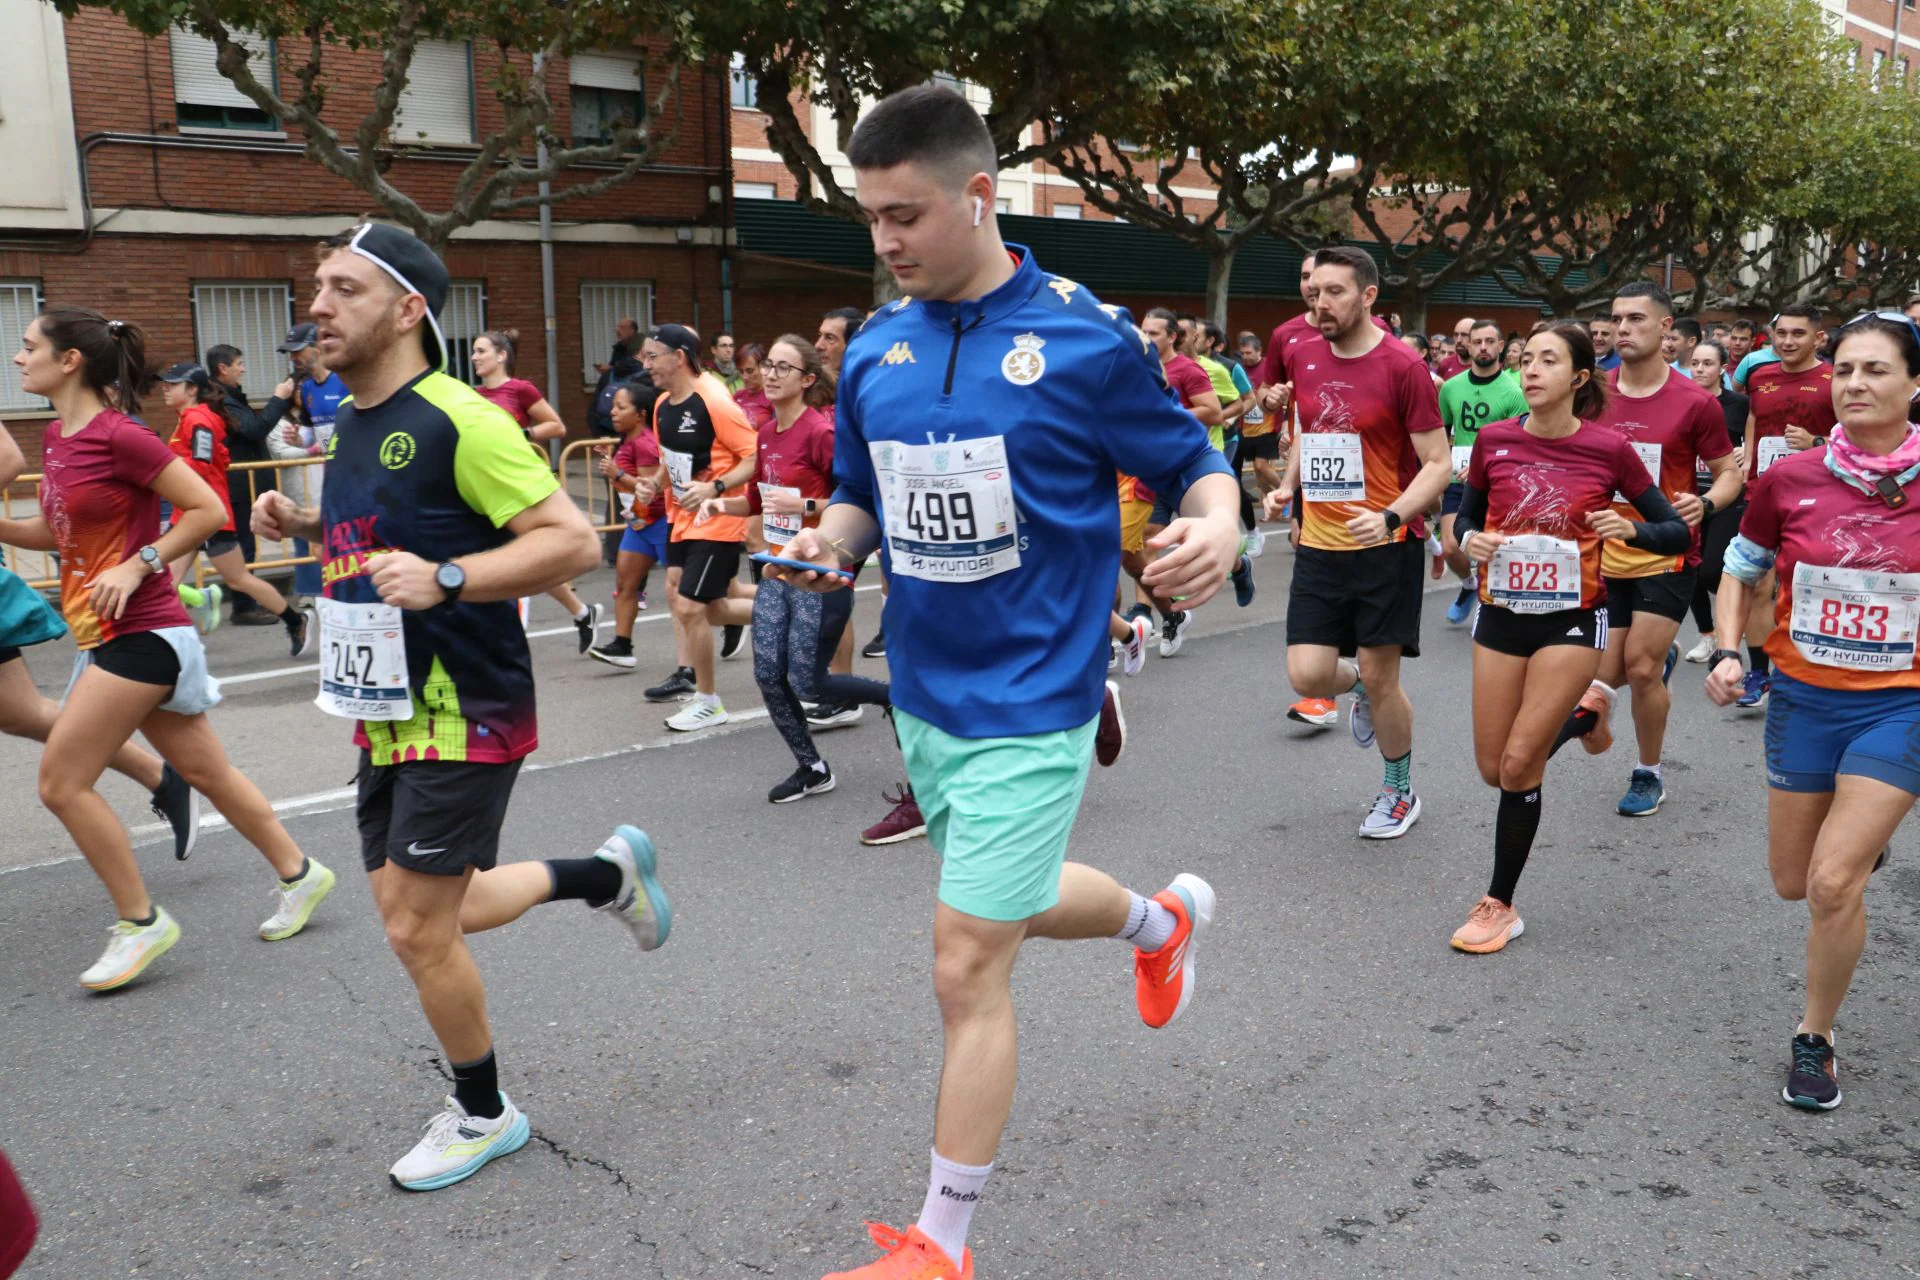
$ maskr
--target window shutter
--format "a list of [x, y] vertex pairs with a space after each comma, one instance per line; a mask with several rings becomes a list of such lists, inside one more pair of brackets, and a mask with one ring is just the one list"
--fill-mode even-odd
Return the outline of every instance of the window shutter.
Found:
[[397, 146], [430, 143], [470, 144], [474, 141], [472, 68], [468, 45], [464, 42], [423, 41], [418, 44], [409, 71], [409, 82], [400, 97], [390, 135]]
[[[219, 72], [216, 66], [217, 51], [213, 41], [190, 31], [174, 28], [169, 33], [175, 102], [206, 106], [235, 107], [257, 110], [257, 104], [243, 94]], [[249, 65], [256, 79], [271, 89], [275, 86], [272, 41], [267, 37], [236, 31], [233, 38], [249, 50]]]
[[[8, 351], [19, 350], [27, 327], [39, 313], [40, 293], [38, 280], [0, 280], [0, 347]], [[25, 392], [21, 385], [19, 369], [8, 359], [0, 369], [0, 410], [34, 410], [43, 408], [46, 402], [39, 397]], [[28, 470], [37, 470], [37, 459], [29, 459]]]
[[575, 53], [569, 61], [569, 84], [579, 86], [633, 92], [641, 92], [643, 85], [639, 74], [640, 64], [638, 55], [597, 53]]
[[214, 345], [227, 344], [240, 348], [249, 369], [242, 389], [256, 405], [271, 394], [272, 388], [287, 376], [288, 358], [275, 350], [290, 328], [291, 290], [286, 282], [231, 281], [195, 281], [192, 294], [196, 343], [192, 359], [203, 360], [205, 351]]

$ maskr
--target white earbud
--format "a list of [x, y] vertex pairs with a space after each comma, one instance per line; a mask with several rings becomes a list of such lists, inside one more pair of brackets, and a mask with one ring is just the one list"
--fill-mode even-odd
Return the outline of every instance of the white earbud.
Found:
[[974, 204], [973, 225], [977, 227], [982, 223], [984, 212], [984, 202], [983, 198], [976, 196], [974, 200]]

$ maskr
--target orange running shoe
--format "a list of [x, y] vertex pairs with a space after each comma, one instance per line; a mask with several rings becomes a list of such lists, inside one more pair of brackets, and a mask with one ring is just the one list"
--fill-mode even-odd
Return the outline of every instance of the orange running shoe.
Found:
[[1171, 937], [1158, 950], [1148, 952], [1135, 948], [1136, 1002], [1144, 1024], [1157, 1029], [1171, 1024], [1190, 1004], [1196, 987], [1195, 958], [1200, 937], [1211, 922], [1217, 898], [1209, 883], [1186, 872], [1176, 876], [1169, 888], [1154, 895], [1154, 900], [1172, 912], [1179, 923]]
[[1582, 696], [1577, 708], [1594, 711], [1598, 717], [1595, 727], [1579, 739], [1588, 754], [1598, 755], [1605, 753], [1613, 743], [1610, 721], [1614, 703], [1599, 684], [1591, 684]]
[[970, 1250], [964, 1250], [960, 1263], [956, 1265], [943, 1249], [915, 1226], [903, 1233], [883, 1224], [868, 1222], [867, 1226], [874, 1243], [885, 1252], [883, 1258], [851, 1271], [830, 1273], [822, 1280], [974, 1280], [974, 1269]]
[[1514, 908], [1489, 895], [1478, 902], [1472, 910], [1466, 923], [1452, 935], [1451, 944], [1456, 950], [1476, 954], [1489, 954], [1503, 949], [1508, 942], [1524, 934], [1524, 923]]
[[1304, 698], [1289, 706], [1287, 714], [1289, 719], [1316, 727], [1330, 727], [1338, 723], [1338, 711], [1336, 702], [1332, 699], [1318, 698]]

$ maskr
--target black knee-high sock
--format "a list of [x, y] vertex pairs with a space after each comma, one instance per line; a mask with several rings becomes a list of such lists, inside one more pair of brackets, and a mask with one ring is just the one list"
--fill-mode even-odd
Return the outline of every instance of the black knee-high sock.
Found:
[[1528, 791], [1501, 790], [1495, 829], [1495, 866], [1488, 894], [1504, 903], [1512, 904], [1515, 888], [1527, 861], [1538, 829], [1541, 807], [1541, 789], [1537, 787]]
[[491, 1047], [483, 1058], [469, 1064], [450, 1064], [454, 1080], [455, 1099], [468, 1115], [485, 1119], [497, 1118], [505, 1111], [498, 1087], [497, 1060]]
[[1550, 758], [1569, 742], [1588, 733], [1597, 726], [1599, 717], [1597, 712], [1586, 708], [1579, 708], [1568, 718], [1549, 753]]
[[1692, 616], [1701, 635], [1711, 637], [1713, 629], [1713, 610], [1714, 594], [1703, 581], [1697, 583], [1691, 605]]
[[1747, 645], [1751, 671], [1764, 676], [1769, 674], [1770, 668], [1768, 655], [1762, 645]]
[[595, 857], [581, 859], [551, 860], [546, 862], [554, 886], [551, 900], [579, 899], [594, 907], [603, 906], [618, 896], [621, 886], [621, 871], [614, 863]]

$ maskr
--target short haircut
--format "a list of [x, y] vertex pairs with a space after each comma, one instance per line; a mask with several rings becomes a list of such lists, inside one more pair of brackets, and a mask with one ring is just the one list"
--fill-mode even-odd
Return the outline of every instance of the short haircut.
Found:
[[1503, 332], [1500, 325], [1496, 320], [1489, 318], [1483, 318], [1474, 322], [1469, 332], [1469, 337], [1483, 329], [1491, 328], [1497, 332]]
[[823, 322], [827, 320], [838, 319], [845, 323], [845, 339], [850, 342], [863, 326], [867, 317], [866, 313], [859, 309], [851, 306], [843, 306], [826, 312], [822, 317]]
[[977, 173], [996, 174], [999, 168], [997, 151], [982, 115], [958, 93], [933, 83], [902, 90], [883, 99], [857, 123], [845, 152], [855, 170], [885, 170], [909, 163], [919, 164], [941, 175], [951, 187], [958, 189]]
[[1169, 308], [1162, 306], [1156, 306], [1145, 312], [1142, 317], [1143, 322], [1148, 319], [1159, 319], [1165, 322], [1171, 331], [1178, 332], [1178, 314]]
[[1668, 291], [1653, 282], [1645, 280], [1635, 280], [1624, 285], [1616, 291], [1615, 298], [1645, 298], [1671, 317], [1673, 313], [1673, 301]]
[[1673, 332], [1679, 336], [1690, 340], [1696, 343], [1703, 337], [1702, 327], [1698, 321], [1691, 317], [1682, 317], [1676, 319], [1673, 324]]
[[1593, 316], [1586, 322], [1590, 329], [1592, 325], [1602, 323], [1610, 325], [1614, 323], [1612, 316], [1604, 313]]
[[1189, 323], [1199, 324], [1198, 319], [1194, 314], [1185, 312], [1176, 312], [1176, 320], [1183, 325]]
[[1258, 347], [1262, 345], [1260, 338], [1253, 331], [1242, 331], [1237, 335], [1236, 345], [1241, 346], [1252, 345]]
[[242, 358], [243, 352], [238, 348], [229, 344], [216, 344], [206, 350], [203, 365], [210, 374], [217, 377], [220, 369]]
[[1348, 267], [1352, 272], [1359, 288], [1377, 287], [1379, 283], [1379, 271], [1374, 259], [1364, 251], [1350, 246], [1340, 245], [1320, 249], [1315, 253], [1315, 268], [1332, 265]]
[[1819, 307], [1810, 303], [1792, 303], [1780, 308], [1775, 319], [1791, 316], [1807, 319], [1815, 330], [1821, 327], [1824, 315]]
[[1754, 321], [1743, 318], [1735, 320], [1730, 328], [1732, 333], [1743, 333], [1751, 337], [1757, 332], [1758, 327]]
[[1404, 335], [1402, 340], [1410, 344], [1423, 355], [1431, 349], [1431, 344], [1425, 336], [1417, 332], [1411, 332]]

